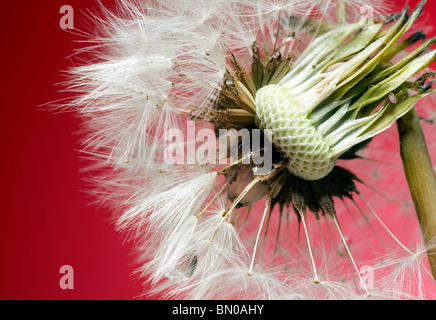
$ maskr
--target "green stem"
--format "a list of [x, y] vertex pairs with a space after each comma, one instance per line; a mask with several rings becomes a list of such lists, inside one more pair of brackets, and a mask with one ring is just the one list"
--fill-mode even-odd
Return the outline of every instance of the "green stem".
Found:
[[428, 248], [427, 252], [433, 276], [436, 281], [436, 249], [435, 245], [436, 235], [436, 179], [426, 144], [425, 139], [416, 110], [414, 108], [397, 121], [400, 138], [401, 154], [406, 176], [419, 220], [424, 240]]

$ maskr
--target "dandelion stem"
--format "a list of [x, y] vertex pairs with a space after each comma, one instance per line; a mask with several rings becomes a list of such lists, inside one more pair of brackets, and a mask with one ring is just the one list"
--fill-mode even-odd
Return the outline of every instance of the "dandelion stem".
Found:
[[[428, 246], [436, 237], [436, 179], [426, 144], [425, 139], [416, 110], [414, 108], [397, 121], [400, 138], [401, 154], [405, 172], [420, 224], [424, 240]], [[428, 249], [428, 255], [434, 279], [436, 280], [436, 248]]]

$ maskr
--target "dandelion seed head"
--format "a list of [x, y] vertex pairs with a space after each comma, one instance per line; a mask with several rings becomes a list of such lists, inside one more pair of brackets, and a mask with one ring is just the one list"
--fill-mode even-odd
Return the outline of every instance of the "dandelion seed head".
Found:
[[[427, 243], [411, 250], [410, 238], [397, 236], [392, 230], [401, 229], [416, 235], [420, 226], [413, 209], [402, 167], [397, 133], [391, 125], [416, 105], [432, 99], [434, 73], [428, 68], [436, 58], [432, 40], [425, 40], [423, 33], [404, 39], [419, 18], [424, 2], [414, 10], [389, 15], [379, 0], [318, 1], [314, 0], [241, 0], [137, 1], [120, 0], [118, 14], [106, 10], [104, 16], [96, 19], [96, 34], [89, 49], [97, 57], [91, 63], [72, 69], [69, 89], [81, 94], [71, 105], [85, 120], [85, 153], [96, 158], [96, 169], [111, 168], [95, 179], [95, 193], [121, 211], [115, 226], [138, 243], [138, 274], [148, 279], [154, 290], [169, 298], [204, 299], [345, 299], [424, 298], [432, 293]], [[427, 110], [422, 111], [424, 130], [434, 133], [433, 108], [426, 102]], [[429, 149], [436, 142], [430, 132]]]

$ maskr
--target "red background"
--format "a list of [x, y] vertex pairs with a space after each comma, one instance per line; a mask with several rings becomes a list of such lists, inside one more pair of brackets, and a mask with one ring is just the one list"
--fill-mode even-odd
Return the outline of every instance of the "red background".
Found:
[[[86, 164], [80, 157], [79, 137], [76, 133], [79, 128], [79, 120], [69, 113], [56, 114], [38, 106], [66, 97], [55, 84], [63, 80], [60, 72], [73, 64], [67, 57], [80, 45], [73, 41], [83, 38], [59, 28], [60, 6], [67, 4], [75, 9], [75, 28], [80, 29], [87, 25], [84, 12], [99, 10], [96, 1], [75, 0], [68, 2], [57, 0], [27, 1], [0, 1], [1, 23], [1, 69], [0, 122], [1, 155], [0, 176], [1, 182], [0, 207], [0, 299], [130, 299], [138, 297], [145, 289], [140, 280], [131, 275], [134, 270], [131, 244], [123, 242], [123, 237], [114, 230], [108, 210], [90, 205], [91, 200], [83, 191], [86, 187], [81, 170]], [[59, 286], [60, 275], [59, 270], [62, 265], [71, 265], [74, 269], [74, 290], [62, 290]], [[429, 0], [426, 8], [427, 21], [432, 21], [431, 16], [436, 10], [436, 1]], [[420, 1], [406, 1], [413, 7]], [[114, 1], [104, 1], [105, 5], [111, 6]], [[394, 3], [405, 4], [404, 0]]]

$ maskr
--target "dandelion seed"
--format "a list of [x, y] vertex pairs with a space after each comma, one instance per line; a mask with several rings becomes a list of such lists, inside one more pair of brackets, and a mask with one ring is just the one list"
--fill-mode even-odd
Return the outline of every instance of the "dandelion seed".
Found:
[[[119, 0], [120, 15], [109, 13], [97, 21], [100, 25], [95, 48], [98, 61], [72, 69], [71, 89], [83, 93], [72, 105], [84, 118], [89, 133], [85, 151], [96, 156], [102, 166], [112, 165], [113, 171], [96, 180], [104, 197], [123, 209], [117, 223], [118, 229], [129, 232], [138, 243], [139, 270], [164, 297], [195, 299], [298, 299], [423, 298], [432, 293], [424, 286], [434, 286], [428, 262], [422, 252], [434, 252], [433, 247], [420, 246], [415, 254], [390, 226], [394, 215], [397, 222], [411, 218], [397, 208], [387, 214], [375, 207], [360, 188], [370, 186], [364, 179], [380, 179], [388, 174], [381, 169], [374, 175], [374, 167], [402, 169], [395, 160], [360, 155], [381, 137], [392, 137], [392, 125], [411, 110], [418, 101], [434, 93], [433, 83], [436, 73], [428, 69], [436, 59], [436, 51], [430, 48], [436, 41], [413, 29], [424, 8], [424, 0], [413, 10], [386, 15], [379, 0], [361, 0], [333, 1], [301, 0], [256, 1], [240, 0], [138, 1]], [[376, 271], [374, 288], [364, 282], [359, 266], [370, 265]], [[396, 259], [390, 255], [399, 247], [406, 257]], [[419, 227], [415, 218], [410, 232], [419, 237]], [[166, 156], [176, 150], [176, 161], [168, 162]], [[168, 141], [170, 129], [178, 141]], [[400, 187], [408, 191], [405, 180]], [[305, 241], [300, 241], [301, 226]], [[343, 253], [337, 255], [339, 243]]]

